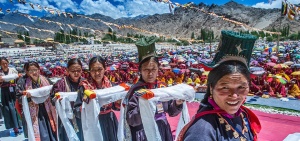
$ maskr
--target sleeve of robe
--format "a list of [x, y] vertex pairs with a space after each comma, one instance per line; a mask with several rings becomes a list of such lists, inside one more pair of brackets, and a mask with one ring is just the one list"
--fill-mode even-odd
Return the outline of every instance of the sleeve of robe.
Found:
[[269, 85], [268, 84], [269, 94], [270, 95], [274, 95], [274, 92], [271, 86]]
[[49, 83], [49, 85], [53, 85], [53, 83], [50, 79], [46, 77], [46, 78]]
[[185, 134], [184, 139], [184, 141], [211, 141], [216, 140], [219, 134], [218, 133], [218, 129], [217, 131], [214, 123], [211, 123], [203, 119], [199, 119], [198, 121], [189, 128]]
[[74, 104], [74, 107], [73, 112], [77, 118], [81, 118], [81, 108], [82, 104], [83, 100], [82, 102], [84, 91], [83, 85], [82, 87], [81, 85], [78, 91], [78, 95], [76, 100]]
[[251, 85], [255, 90], [259, 91], [260, 90], [260, 86], [259, 88], [255, 83], [251, 81]]
[[23, 78], [18, 79], [16, 87], [16, 96], [18, 100], [18, 101], [21, 105], [22, 99], [22, 95], [24, 94], [22, 94], [25, 89], [25, 82], [26, 78], [22, 77]]
[[284, 84], [283, 86], [282, 84], [280, 94], [285, 95], [286, 95], [286, 92]]
[[120, 111], [121, 101], [122, 100], [119, 100], [112, 103], [112, 109], [116, 111]]
[[53, 86], [52, 90], [50, 94], [50, 97], [52, 105], [55, 106], [55, 99], [52, 98], [54, 98], [56, 93], [58, 92], [62, 92], [63, 91], [62, 88], [66, 86], [64, 86], [65, 84], [64, 83], [64, 79], [60, 79], [62, 80], [57, 81]]
[[134, 127], [142, 124], [142, 122], [140, 114], [140, 110], [138, 104], [139, 106], [139, 97], [134, 95], [132, 95], [128, 102], [126, 114], [126, 120], [129, 125]]
[[[182, 104], [177, 106], [176, 104], [176, 100], [171, 100], [167, 102], [165, 102], [164, 101], [164, 105], [166, 103], [168, 106], [167, 111], [164, 111], [168, 113], [170, 117], [174, 117], [178, 115], [182, 110], [183, 105]], [[166, 109], [165, 107], [164, 109]]]

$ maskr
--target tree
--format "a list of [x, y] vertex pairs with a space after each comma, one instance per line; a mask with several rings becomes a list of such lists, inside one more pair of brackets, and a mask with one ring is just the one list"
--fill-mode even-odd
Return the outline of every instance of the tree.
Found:
[[135, 38], [139, 38], [139, 34], [135, 34], [134, 37]]
[[268, 36], [266, 39], [267, 42], [272, 42], [273, 41], [273, 37], [272, 36]]
[[109, 33], [112, 33], [112, 28], [109, 27], [108, 30]]
[[24, 40], [23, 36], [22, 38], [22, 33], [20, 32], [16, 32], [18, 33], [17, 36], [18, 39]]
[[180, 42], [177, 42], [176, 45], [181, 46], [185, 46], [189, 45], [189, 42], [186, 40], [180, 40]]
[[25, 42], [26, 44], [30, 44], [29, 32], [27, 30], [25, 33], [24, 31], [25, 38]]
[[205, 42], [207, 38], [207, 35], [204, 29], [201, 29], [201, 39]]
[[266, 36], [263, 31], [260, 31], [259, 33], [259, 37], [265, 37]]
[[288, 38], [291, 40], [297, 40], [298, 36], [298, 34], [291, 34], [291, 36], [290, 34]]
[[34, 39], [33, 44], [36, 45], [38, 44], [38, 40], [36, 39]]
[[286, 31], [287, 29], [286, 33], [287, 38], [288, 37], [290, 32], [290, 27], [288, 23], [287, 27]]
[[56, 32], [54, 38], [54, 40], [55, 42], [66, 43], [65, 40], [65, 35], [63, 30], [59, 30], [61, 31]]
[[[271, 31], [274, 32], [279, 32], [274, 28], [276, 27], [272, 27]], [[278, 35], [276, 34], [271, 35], [275, 38], [278, 38]], [[268, 33], [267, 36], [268, 38]]]
[[112, 35], [112, 39], [115, 43], [117, 41], [116, 32], [114, 31]]
[[66, 44], [70, 44], [71, 43], [71, 39], [70, 35], [66, 35], [66, 41], [65, 42]]
[[114, 33], [111, 28], [108, 28], [108, 33], [106, 33], [102, 39], [102, 40], [115, 41], [116, 41], [117, 38], [115, 34], [116, 34], [115, 30]]
[[66, 37], [64, 32], [65, 31], [61, 29], [59, 33], [59, 39], [60, 43], [66, 43]]
[[108, 34], [105, 34], [103, 38], [101, 39], [104, 40], [112, 40], [112, 35]]
[[192, 31], [191, 38], [192, 40], [195, 39], [194, 31], [193, 33]]

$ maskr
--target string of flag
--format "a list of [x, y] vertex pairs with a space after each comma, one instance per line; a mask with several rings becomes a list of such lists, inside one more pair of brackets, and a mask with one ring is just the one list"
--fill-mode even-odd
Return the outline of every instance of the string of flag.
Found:
[[284, 0], [283, 2], [282, 0], [282, 5], [281, 12], [282, 16], [285, 16], [289, 18], [287, 19], [294, 20], [299, 20], [300, 12], [300, 6], [295, 6], [297, 5], [292, 4], [286, 0]]

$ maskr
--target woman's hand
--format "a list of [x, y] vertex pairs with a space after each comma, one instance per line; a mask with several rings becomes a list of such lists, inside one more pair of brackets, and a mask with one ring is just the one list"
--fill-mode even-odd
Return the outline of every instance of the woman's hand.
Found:
[[4, 81], [1, 75], [0, 77], [0, 83], [2, 83]]
[[152, 91], [145, 89], [142, 89], [135, 91], [134, 95], [143, 97], [143, 98], [148, 100], [149, 99], [153, 98], [154, 97], [154, 93]]
[[122, 100], [122, 99], [115, 101], [115, 103], [120, 104], [121, 104]]
[[28, 99], [29, 97], [30, 99], [31, 95], [29, 92], [25, 91], [23, 91], [23, 95], [26, 95]]
[[176, 105], [178, 106], [182, 104], [184, 104], [182, 103], [186, 100], [176, 100]]

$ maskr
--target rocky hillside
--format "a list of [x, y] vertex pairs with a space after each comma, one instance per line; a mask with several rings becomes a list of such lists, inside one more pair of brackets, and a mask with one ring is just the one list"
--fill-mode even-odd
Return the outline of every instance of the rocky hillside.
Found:
[[[125, 18], [115, 19], [98, 14], [90, 15], [91, 18], [113, 23], [120, 25], [129, 25], [149, 31], [169, 36], [184, 38], [190, 38], [193, 31], [196, 37], [200, 34], [201, 27], [202, 28], [210, 29], [214, 31], [215, 35], [219, 35], [220, 31], [225, 29], [230, 30], [244, 30], [242, 28], [219, 18], [214, 17], [193, 9], [176, 8], [173, 14], [158, 14], [150, 16], [140, 16], [133, 18]], [[232, 1], [220, 6], [216, 5], [206, 5], [202, 3], [194, 6], [207, 11], [214, 12], [219, 15], [223, 15], [227, 18], [245, 23], [252, 27], [263, 29], [279, 28], [280, 22], [280, 9], [262, 9], [245, 6]], [[8, 14], [0, 17], [0, 21], [2, 21], [24, 25], [47, 30], [57, 31], [61, 29], [59, 25], [36, 20], [33, 22], [26, 17], [15, 14]], [[107, 26], [100, 22], [90, 20], [76, 16], [73, 18], [68, 18], [56, 16], [42, 18], [67, 24], [73, 24], [82, 27], [86, 27], [106, 32], [108, 28]], [[286, 18], [281, 18], [281, 25], [285, 25], [289, 24], [291, 33], [300, 31], [300, 21], [291, 21]], [[44, 32], [29, 29], [29, 35], [41, 38], [51, 37], [55, 34]], [[12, 31], [14, 32], [19, 31], [25, 31], [25, 28], [21, 27], [17, 27], [0, 23], [1, 29]], [[138, 33], [140, 32], [129, 29], [119, 29], [113, 26], [110, 27], [119, 34], [125, 35], [128, 33]], [[70, 30], [69, 26], [61, 26], [65, 30]]]

